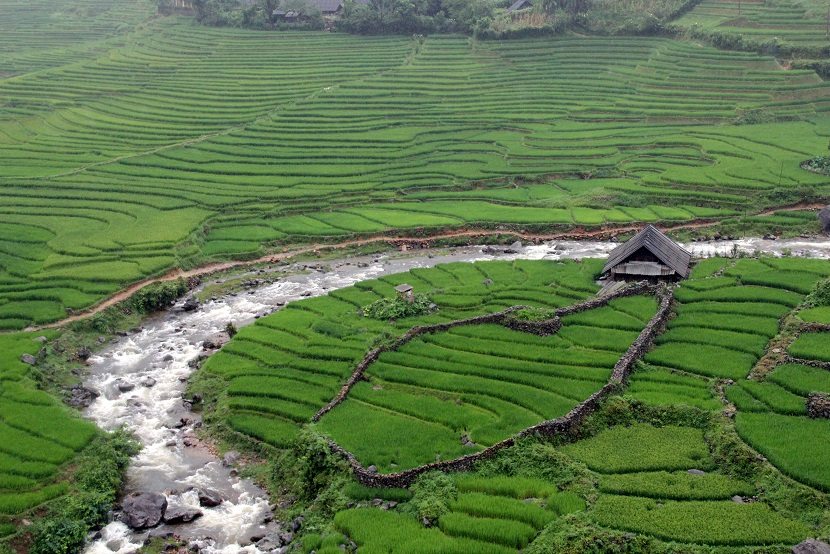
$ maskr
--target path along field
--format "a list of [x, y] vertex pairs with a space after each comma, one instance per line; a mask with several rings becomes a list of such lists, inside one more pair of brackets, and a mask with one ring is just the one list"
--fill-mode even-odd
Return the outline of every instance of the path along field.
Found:
[[[563, 328], [553, 337], [536, 337], [494, 325], [467, 326], [420, 337], [397, 351], [384, 353], [344, 402], [322, 418], [316, 428], [353, 452], [364, 466], [375, 465], [382, 473], [470, 453], [546, 418], [557, 417], [602, 385], [615, 361], [655, 310], [653, 298], [632, 297], [612, 301], [609, 306], [563, 318]], [[572, 304], [593, 294], [601, 260], [565, 263], [526, 261], [444, 265], [369, 281], [316, 298], [295, 303], [243, 330], [204, 366], [202, 377], [210, 390], [222, 392], [207, 424], [277, 450], [288, 447], [318, 408], [334, 396], [355, 365], [380, 337], [397, 337], [414, 325], [454, 320], [522, 304], [550, 308]], [[624, 397], [654, 409], [696, 410], [713, 416], [724, 408], [715, 391], [715, 380], [734, 379], [725, 394], [739, 408], [735, 423], [739, 436], [765, 455], [779, 471], [808, 486], [828, 490], [825, 444], [830, 444], [830, 426], [805, 416], [806, 394], [829, 390], [828, 370], [783, 364], [763, 383], [745, 379], [779, 330], [779, 319], [798, 307], [819, 282], [830, 276], [828, 261], [785, 258], [737, 259], [717, 258], [700, 262], [676, 292], [676, 314], [632, 378]], [[575, 510], [583, 509], [581, 497], [590, 500], [579, 521], [620, 532], [632, 532], [652, 540], [753, 551], [765, 545], [792, 545], [815, 532], [772, 498], [768, 500], [759, 474], [743, 479], [713, 457], [708, 417], [698, 417], [695, 425], [638, 424], [614, 427], [556, 450], [568, 459], [585, 467], [594, 488], [577, 496]], [[405, 552], [408, 545], [421, 540], [438, 551], [463, 552], [470, 540], [494, 543], [494, 553], [525, 546], [547, 525], [565, 525], [550, 494], [562, 494], [549, 480], [543, 489], [518, 467], [495, 464], [510, 475], [459, 474], [456, 502], [437, 528], [426, 529], [406, 513], [367, 508], [343, 511], [334, 519], [338, 529], [369, 550]], [[406, 281], [440, 306], [434, 314], [385, 322], [359, 316], [359, 308], [394, 293], [394, 286]], [[803, 337], [790, 351], [817, 359], [829, 356], [826, 343]], [[562, 468], [562, 457], [551, 457], [552, 468]], [[529, 498], [524, 511], [513, 500]], [[366, 492], [367, 498], [398, 493]], [[738, 504], [734, 496], [759, 500]]]
[[[331, 241], [398, 230], [421, 233], [472, 226], [586, 227], [647, 221], [672, 222], [731, 217], [784, 202], [807, 190], [826, 194], [830, 179], [800, 170], [799, 162], [827, 149], [829, 89], [812, 71], [784, 71], [772, 58], [657, 38], [556, 38], [479, 43], [464, 37], [368, 38], [326, 33], [270, 33], [199, 27], [183, 17], [142, 19], [141, 4], [115, 2], [107, 12], [91, 0], [86, 12], [70, 16], [67, 1], [37, 12], [26, 3], [3, 0], [0, 6], [25, 23], [3, 38], [13, 45], [0, 56], [0, 328], [13, 329], [56, 320], [92, 304], [129, 283], [177, 266], [189, 267], [213, 259], [252, 257], [285, 244]], [[60, 44], [60, 34], [39, 42], [37, 13], [46, 13], [77, 33], [78, 43], [52, 55], [49, 44]], [[758, 112], [770, 123], [743, 126]], [[803, 219], [778, 215], [782, 227]], [[125, 25], [111, 25], [123, 10]]]

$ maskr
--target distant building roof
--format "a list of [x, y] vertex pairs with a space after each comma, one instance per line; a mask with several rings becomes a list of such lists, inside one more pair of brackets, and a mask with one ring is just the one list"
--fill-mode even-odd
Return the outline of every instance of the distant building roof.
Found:
[[[690, 270], [691, 254], [652, 225], [648, 225], [628, 241], [611, 251], [607, 262], [602, 273], [607, 273], [613, 268], [624, 263], [633, 255], [643, 248], [647, 250], [679, 276], [684, 278], [688, 276]], [[646, 269], [646, 265], [639, 268]]]
[[511, 6], [507, 8], [507, 12], [512, 12], [527, 8], [533, 6], [532, 0], [516, 0]]
[[413, 290], [413, 287], [408, 284], [404, 283], [395, 287], [395, 290], [400, 293], [404, 293], [409, 292]]

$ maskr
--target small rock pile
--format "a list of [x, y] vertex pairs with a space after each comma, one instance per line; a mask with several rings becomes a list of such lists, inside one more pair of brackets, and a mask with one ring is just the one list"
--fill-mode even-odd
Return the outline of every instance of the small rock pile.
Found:
[[830, 395], [825, 393], [809, 393], [807, 400], [807, 411], [809, 416], [814, 419], [821, 418], [830, 419]]

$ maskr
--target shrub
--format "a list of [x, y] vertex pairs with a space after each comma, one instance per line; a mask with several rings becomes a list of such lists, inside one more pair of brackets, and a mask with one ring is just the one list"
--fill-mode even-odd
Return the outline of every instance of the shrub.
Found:
[[427, 314], [436, 310], [437, 308], [426, 294], [415, 294], [413, 303], [401, 298], [390, 299], [388, 298], [380, 299], [362, 308], [362, 312], [365, 317], [382, 320], [397, 319]]
[[436, 521], [450, 510], [450, 505], [457, 497], [457, 488], [451, 477], [444, 473], [435, 471], [423, 475], [412, 485], [411, 490], [413, 494], [412, 503], [416, 510], [419, 518], [425, 518], [431, 521]]

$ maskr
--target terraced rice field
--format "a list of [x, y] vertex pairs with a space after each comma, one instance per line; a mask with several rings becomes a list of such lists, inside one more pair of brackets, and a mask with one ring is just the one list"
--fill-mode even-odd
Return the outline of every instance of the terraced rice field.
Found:
[[704, 0], [677, 21], [678, 25], [686, 27], [698, 26], [727, 34], [738, 35], [761, 42], [779, 42], [807, 49], [817, 53], [824, 49], [825, 54], [830, 42], [830, 34], [828, 30], [827, 5], [817, 0], [777, 0], [773, 1], [755, 0]]
[[[668, 541], [686, 543], [736, 546], [797, 543], [809, 532], [805, 525], [782, 517], [763, 503], [739, 504], [730, 499], [735, 495], [752, 496], [755, 492], [750, 484], [716, 473], [701, 429], [667, 426], [658, 428], [641, 424], [630, 427], [613, 427], [590, 439], [565, 447], [564, 451], [598, 474], [601, 494], [589, 514], [602, 526], [649, 535]], [[704, 473], [694, 475], [690, 470]]]
[[[790, 363], [777, 366], [764, 382], [740, 382], [747, 391], [735, 396], [733, 400], [741, 411], [736, 422], [738, 431], [745, 440], [766, 456], [784, 472], [799, 481], [825, 491], [830, 490], [830, 474], [826, 462], [830, 437], [830, 420], [808, 417], [807, 398], [812, 393], [830, 394], [830, 371], [824, 368]], [[826, 332], [801, 333], [790, 347], [789, 353], [799, 359], [824, 362], [830, 359], [830, 334]]]
[[[52, 13], [68, 29], [79, 29], [76, 46], [66, 46], [59, 57], [33, 37], [50, 21], [37, 20], [26, 4], [4, 0], [0, 7], [32, 20], [2, 37], [14, 46], [0, 57], [0, 328], [14, 329], [58, 319], [148, 275], [217, 258], [253, 256], [289, 243], [304, 243], [391, 232], [422, 233], [448, 228], [507, 225], [543, 229], [745, 216], [747, 191], [759, 206], [775, 204], [773, 191], [805, 186], [827, 191], [830, 180], [799, 169], [799, 162], [825, 150], [830, 127], [828, 87], [811, 71], [785, 71], [771, 58], [656, 38], [554, 38], [490, 43], [454, 36], [369, 38], [327, 33], [269, 33], [201, 27], [178, 17], [147, 19], [142, 3], [114, 2], [108, 12], [91, 0], [86, 10], [98, 16], [67, 15], [69, 3], [57, 2]], [[776, 121], [762, 125], [734, 125], [747, 111], [762, 110]]]
[[334, 524], [357, 542], [362, 551], [376, 552], [476, 552], [501, 554], [515, 551], [526, 546], [542, 528], [558, 517], [581, 510], [585, 502], [570, 493], [562, 493], [549, 483], [540, 479], [513, 477], [494, 477], [486, 478], [461, 476], [455, 480], [456, 494], [450, 505], [450, 511], [441, 517], [439, 528], [426, 529], [413, 519], [405, 515], [368, 508], [357, 508], [338, 513]]
[[[369, 281], [316, 298], [295, 303], [245, 329], [203, 366], [206, 373], [226, 381], [227, 393], [220, 408], [227, 408], [229, 428], [279, 448], [291, 445], [300, 426], [332, 398], [374, 342], [386, 334], [401, 335], [412, 326], [449, 321], [497, 311], [516, 304], [552, 308], [573, 304], [592, 295], [597, 289], [592, 277], [601, 267], [596, 259], [582, 263], [560, 263], [523, 261], [444, 265]], [[387, 352], [371, 370], [372, 383], [360, 383], [352, 392], [354, 398], [324, 417], [319, 427], [352, 447], [362, 440], [349, 425], [350, 418], [359, 417], [364, 424], [360, 433], [375, 433], [367, 462], [384, 467], [412, 467], [441, 455], [448, 460], [471, 450], [461, 445], [461, 434], [466, 431], [480, 444], [492, 444], [530, 425], [563, 414], [603, 385], [616, 361], [657, 307], [653, 299], [622, 299], [605, 311], [624, 320], [629, 330], [615, 332], [607, 344], [588, 344], [591, 327], [579, 324], [577, 317], [560, 338], [541, 338], [495, 326], [477, 326], [423, 337], [398, 352]], [[389, 323], [359, 316], [356, 311], [375, 300], [394, 296], [394, 286], [406, 281], [439, 305], [438, 312]], [[444, 351], [446, 366], [439, 371], [430, 359]], [[518, 350], [532, 351], [537, 357], [510, 359]], [[543, 409], [528, 400], [530, 394], [545, 405]], [[393, 441], [397, 433], [405, 433], [408, 441]], [[546, 362], [558, 357], [560, 361], [551, 369]], [[469, 348], [452, 351], [461, 343]]]
[[[656, 310], [656, 301], [649, 297], [632, 297], [615, 301], [594, 316], [598, 319], [613, 315], [627, 321], [627, 329], [609, 329], [601, 321], [586, 325], [585, 313], [563, 318], [563, 328], [553, 337], [540, 337], [494, 325], [465, 326], [413, 340], [397, 351], [384, 353], [366, 372], [367, 381], [354, 388], [346, 401], [321, 420], [320, 429], [356, 455], [365, 466], [374, 465], [381, 471], [400, 470], [443, 459], [452, 459], [489, 446], [539, 422], [562, 416], [599, 389], [608, 381], [615, 363], [634, 341]], [[358, 420], [363, 423], [358, 429], [352, 423]], [[462, 444], [463, 436], [472, 444]]]
[[31, 368], [20, 361], [20, 355], [27, 353], [37, 353], [40, 345], [32, 334], [19, 333], [12, 335], [0, 335], [0, 434], [0, 536], [13, 532], [14, 528], [7, 528], [7, 518], [31, 509], [66, 493], [70, 487], [61, 477], [70, 462], [97, 434], [95, 425], [74, 414], [58, 400], [38, 389], [31, 377]]

